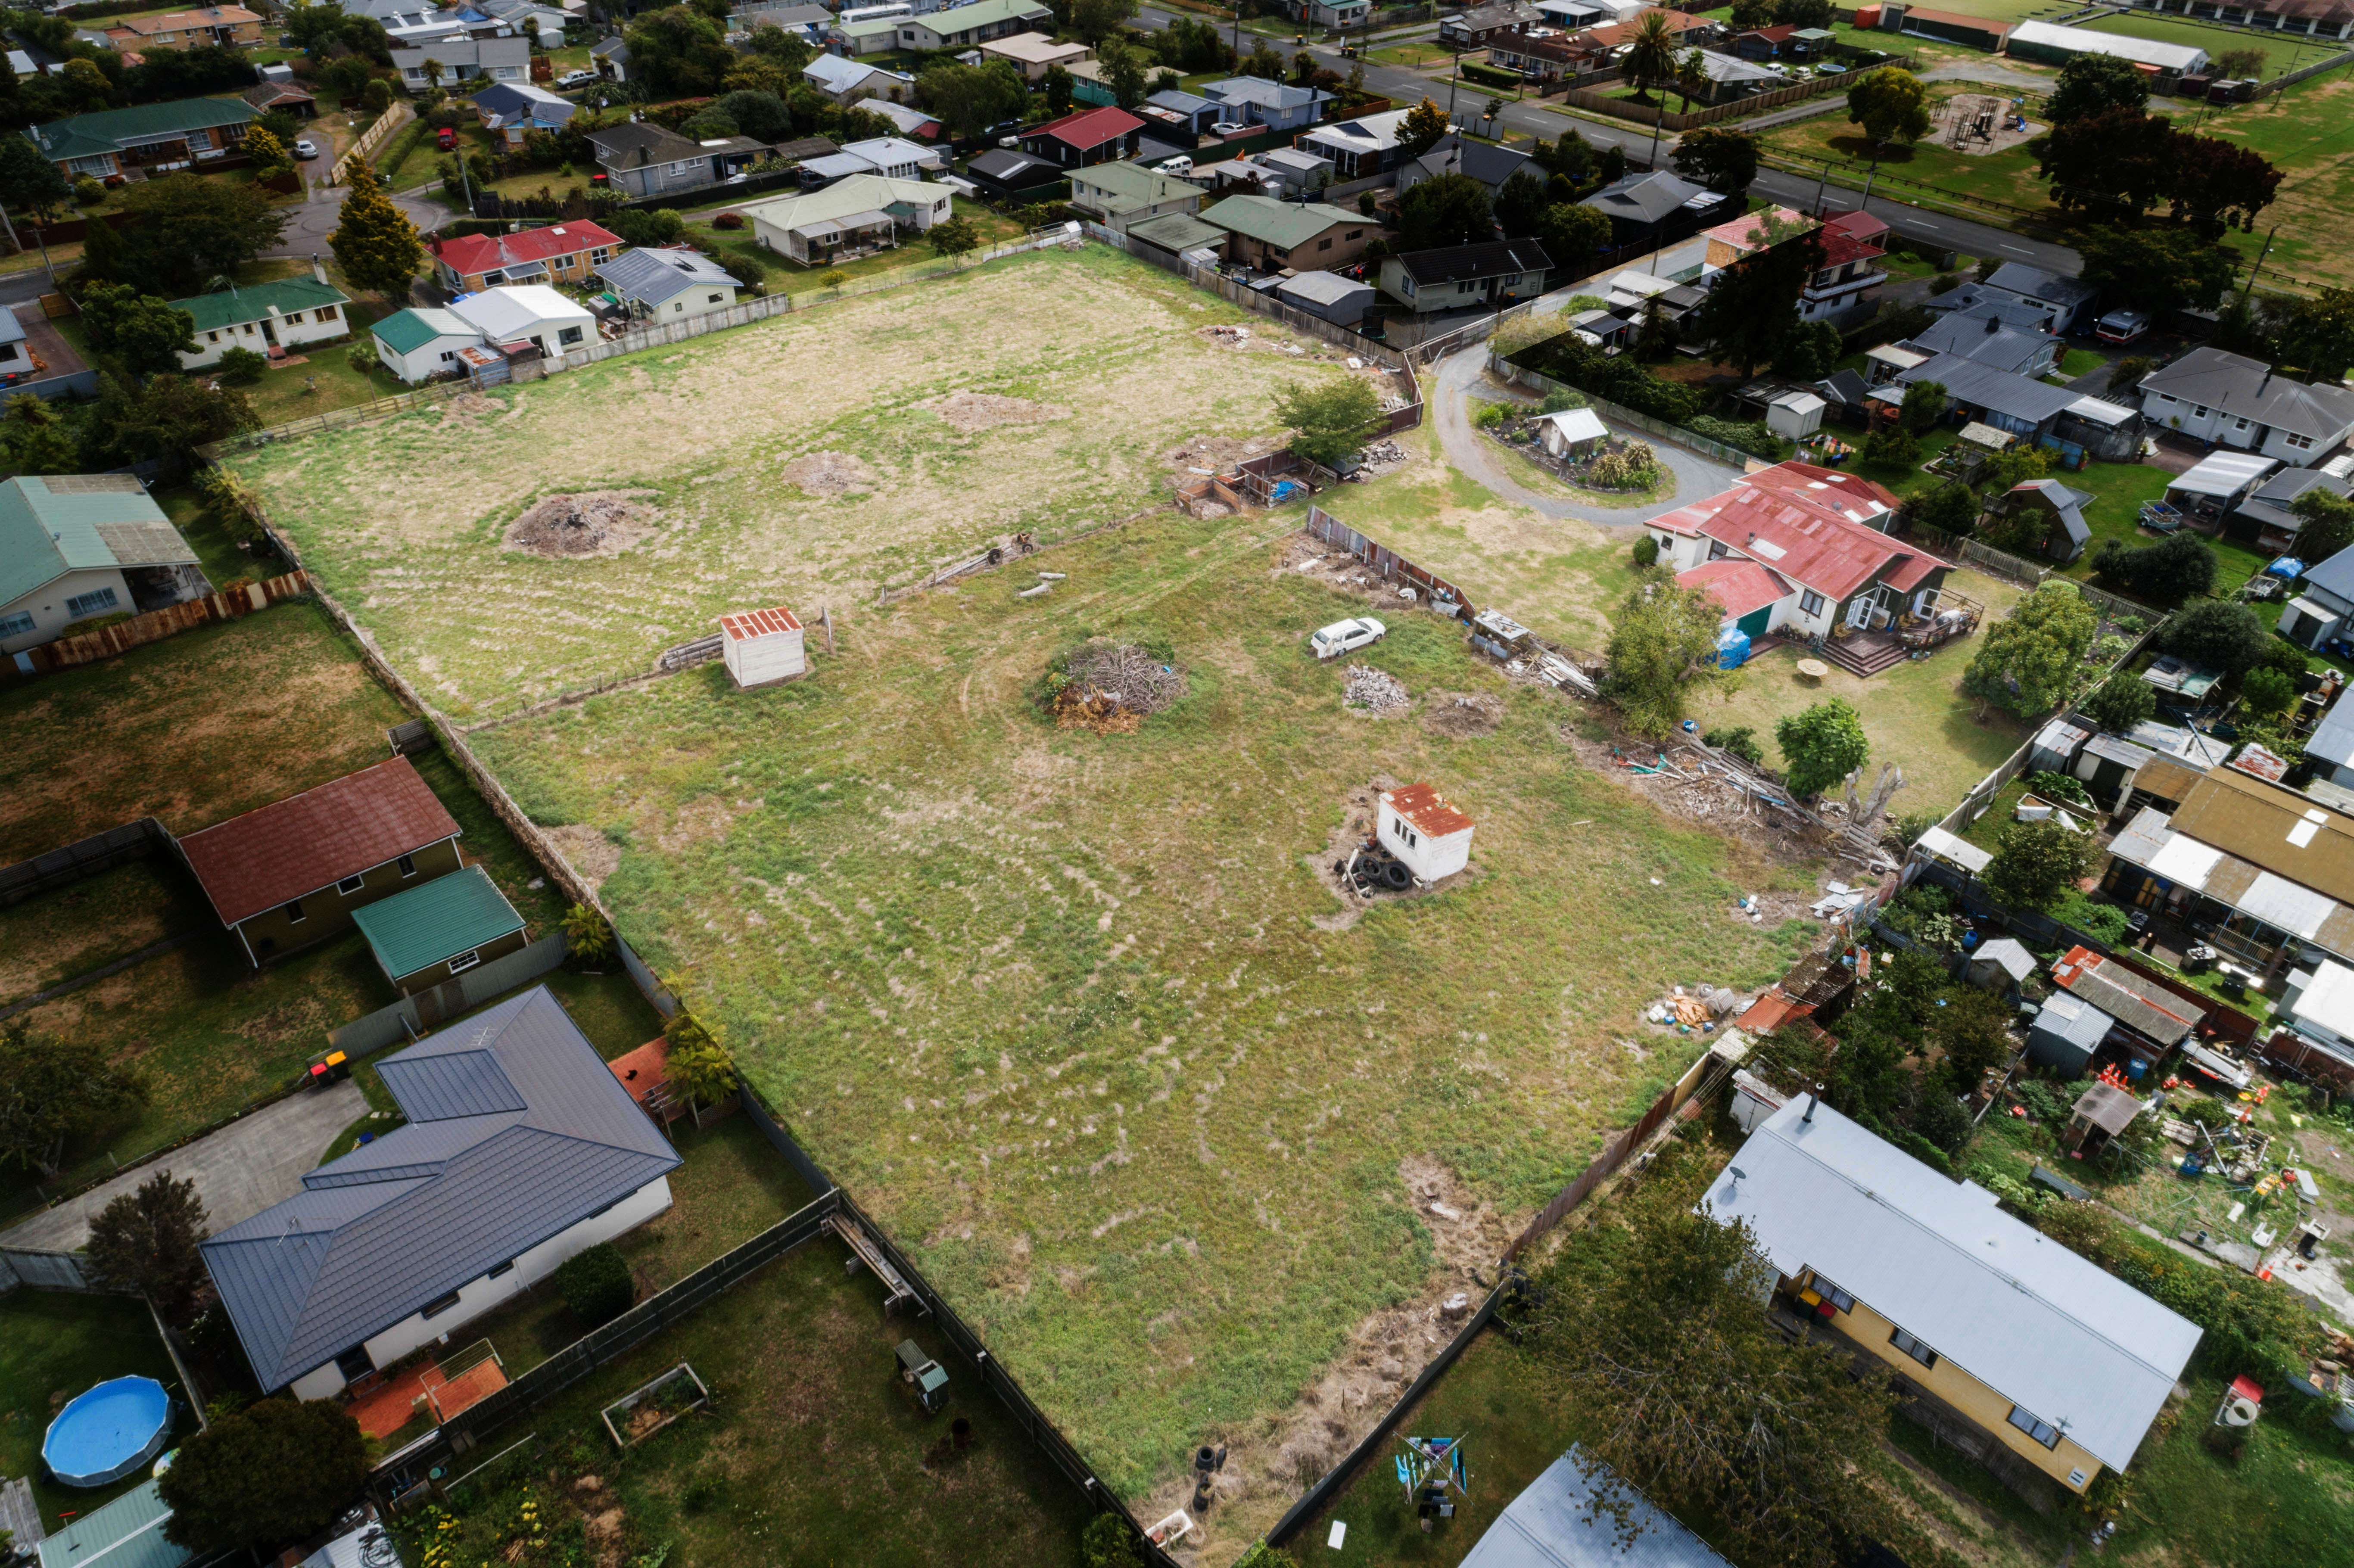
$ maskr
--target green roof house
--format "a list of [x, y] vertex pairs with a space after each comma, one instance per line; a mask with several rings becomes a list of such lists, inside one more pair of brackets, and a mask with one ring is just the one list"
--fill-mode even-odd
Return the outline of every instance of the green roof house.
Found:
[[482, 333], [446, 308], [406, 308], [376, 323], [371, 329], [379, 362], [409, 386], [419, 385], [440, 374], [465, 371], [469, 366], [459, 357], [464, 350], [482, 345]]
[[204, 98], [141, 105], [69, 117], [25, 132], [69, 179], [85, 175], [104, 178], [135, 168], [156, 174], [192, 167], [201, 170], [208, 161], [221, 159], [238, 147], [259, 111], [240, 98]]
[[243, 348], [276, 360], [301, 345], [346, 337], [353, 330], [345, 311], [349, 297], [328, 282], [323, 267], [314, 256], [310, 277], [289, 279], [172, 302], [195, 318], [196, 350], [179, 354], [183, 368], [195, 369], [215, 365], [230, 348]]
[[22, 476], [0, 482], [0, 652], [16, 653], [64, 635], [76, 621], [110, 613], [145, 611], [211, 592], [196, 555], [133, 476], [109, 475]]
[[1203, 220], [1226, 232], [1226, 260], [1264, 272], [1329, 270], [1361, 259], [1368, 238], [1379, 232], [1376, 221], [1324, 203], [1292, 203], [1267, 196], [1250, 195], [1227, 197], [1200, 214]]
[[1116, 231], [1126, 233], [1131, 224], [1171, 214], [1193, 214], [1199, 210], [1204, 195], [1203, 187], [1172, 175], [1162, 174], [1132, 160], [1077, 168], [1071, 173], [1071, 206]]
[[352, 913], [384, 973], [405, 996], [430, 990], [482, 963], [513, 953], [527, 944], [525, 923], [478, 863], [363, 906]]
[[168, 1540], [163, 1528], [174, 1518], [173, 1510], [162, 1501], [158, 1484], [152, 1479], [104, 1505], [70, 1520], [34, 1546], [40, 1568], [80, 1568], [102, 1564], [102, 1568], [176, 1568], [193, 1559], [193, 1552]]
[[976, 0], [970, 4], [925, 15], [898, 17], [900, 47], [924, 52], [971, 48], [991, 39], [1053, 25], [1053, 11], [1036, 0]]
[[808, 267], [896, 245], [903, 236], [920, 232], [950, 217], [952, 194], [947, 185], [871, 175], [854, 175], [821, 190], [748, 204], [738, 209], [749, 219], [758, 243]]

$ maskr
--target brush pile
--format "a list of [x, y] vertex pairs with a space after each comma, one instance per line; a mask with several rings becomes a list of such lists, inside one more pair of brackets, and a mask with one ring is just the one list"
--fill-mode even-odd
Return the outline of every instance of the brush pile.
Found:
[[1052, 709], [1060, 727], [1086, 727], [1099, 734], [1135, 733], [1145, 716], [1166, 708], [1184, 694], [1188, 683], [1183, 669], [1138, 645], [1094, 640], [1074, 650], [1048, 679]]

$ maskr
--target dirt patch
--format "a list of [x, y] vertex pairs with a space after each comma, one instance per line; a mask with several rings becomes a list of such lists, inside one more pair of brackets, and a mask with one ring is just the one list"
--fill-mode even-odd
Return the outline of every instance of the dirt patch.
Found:
[[461, 422], [472, 417], [495, 412], [498, 406], [482, 394], [470, 392], [452, 397], [443, 405], [445, 425]]
[[592, 890], [598, 888], [618, 867], [621, 848], [597, 828], [579, 823], [542, 829], [543, 835], [557, 848], [569, 866]]
[[[1575, 721], [1560, 726], [1561, 737], [1587, 768], [1649, 801], [1664, 813], [1693, 821], [1685, 787], [1664, 776], [1641, 774], [1621, 766], [1622, 758], [1657, 756], [1657, 747], [1623, 739], [1597, 740], [1583, 736]], [[1776, 827], [1771, 816], [1738, 814], [1727, 810], [1700, 819], [1703, 824], [1733, 841], [1755, 859], [1755, 882], [1763, 883], [1776, 866], [1805, 867], [1812, 876], [1821, 875], [1827, 860], [1822, 849]], [[1722, 917], [1734, 922], [1771, 927], [1791, 918], [1811, 918], [1809, 907], [1816, 896], [1771, 893], [1758, 887], [1752, 906], [1727, 906]]]
[[[1361, 1439], [1453, 1335], [1488, 1290], [1479, 1272], [1499, 1258], [1513, 1234], [1501, 1215], [1442, 1161], [1429, 1155], [1409, 1155], [1399, 1162], [1400, 1196], [1429, 1234], [1438, 1261], [1425, 1288], [1416, 1298], [1363, 1319], [1322, 1378], [1280, 1415], [1246, 1429], [1204, 1433], [1200, 1442], [1228, 1450], [1226, 1466], [1211, 1478], [1212, 1503], [1200, 1516], [1205, 1533], [1177, 1554], [1182, 1563], [1227, 1562], [1243, 1542], [1221, 1542], [1227, 1532], [1260, 1529]], [[1149, 1520], [1193, 1503], [1194, 1478], [1189, 1473], [1157, 1487], [1139, 1513]]]
[[968, 392], [959, 392], [924, 406], [938, 416], [942, 421], [961, 433], [972, 433], [1011, 424], [1041, 423], [1069, 417], [1069, 408], [1010, 396]]
[[596, 557], [615, 555], [651, 534], [658, 522], [658, 514], [648, 503], [652, 492], [600, 491], [548, 495], [521, 513], [505, 535], [506, 548], [554, 558]]
[[1451, 738], [1478, 738], [1490, 734], [1498, 727], [1504, 715], [1504, 705], [1493, 694], [1439, 693], [1429, 698], [1423, 720], [1429, 732]]
[[824, 450], [803, 455], [784, 465], [778, 475], [784, 482], [797, 486], [812, 498], [830, 499], [853, 493], [873, 490], [876, 482], [874, 472], [864, 461], [850, 453]]

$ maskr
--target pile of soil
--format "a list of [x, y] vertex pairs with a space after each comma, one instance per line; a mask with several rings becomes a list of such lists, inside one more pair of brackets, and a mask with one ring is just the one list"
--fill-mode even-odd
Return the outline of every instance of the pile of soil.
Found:
[[652, 532], [658, 517], [645, 503], [652, 492], [601, 491], [548, 495], [525, 511], [509, 528], [505, 546], [555, 559], [615, 555]]
[[1363, 664], [1352, 664], [1348, 670], [1344, 708], [1366, 712], [1377, 719], [1405, 711], [1410, 700], [1406, 688], [1387, 673]]
[[820, 451], [802, 455], [785, 465], [779, 476], [784, 482], [798, 486], [813, 498], [829, 499], [857, 491], [873, 490], [875, 481], [873, 471], [855, 455], [835, 451]]
[[1059, 727], [1087, 727], [1101, 734], [1135, 733], [1144, 717], [1167, 707], [1183, 695], [1188, 684], [1184, 670], [1135, 645], [1096, 640], [1082, 645], [1066, 662], [1067, 683], [1055, 696], [1054, 709]]
[[1425, 716], [1425, 726], [1434, 733], [1452, 738], [1478, 738], [1492, 733], [1500, 725], [1505, 709], [1500, 698], [1489, 694], [1437, 694], [1432, 698]]
[[1003, 395], [961, 392], [925, 405], [945, 423], [961, 433], [972, 433], [1004, 425], [1043, 422], [1068, 417], [1070, 408]]

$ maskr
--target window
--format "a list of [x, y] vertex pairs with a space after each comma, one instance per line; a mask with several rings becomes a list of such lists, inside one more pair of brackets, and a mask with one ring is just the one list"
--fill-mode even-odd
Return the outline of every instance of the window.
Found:
[[684, 310], [684, 302], [677, 302], [673, 303], [673, 313], [683, 313]]
[[402, 854], [397, 863], [400, 874], [403, 878], [413, 877], [417, 872], [413, 855], [409, 854]]
[[481, 962], [478, 949], [471, 949], [451, 959], [448, 963], [449, 971], [453, 975], [476, 966]]
[[2205, 418], [2211, 412], [2208, 407], [2201, 405], [2195, 405], [2192, 409], [2193, 418]]
[[1826, 602], [1821, 595], [1809, 590], [1801, 594], [1800, 606], [1802, 613], [1811, 616], [1819, 614], [1823, 611]]
[[2315, 439], [2309, 436], [2284, 432], [2284, 440], [2286, 445], [2293, 450], [2310, 450], [2315, 444]]
[[18, 612], [0, 617], [0, 638], [8, 638], [17, 636], [33, 630], [35, 626], [35, 617], [29, 612]]
[[1726, 558], [1730, 553], [1728, 546], [1722, 541], [1712, 541], [1709, 551], [1708, 559], [1712, 561]]
[[1926, 1368], [1934, 1367], [1938, 1360], [1938, 1353], [1903, 1328], [1893, 1328], [1890, 1342]]
[[557, 336], [560, 344], [567, 345], [578, 344], [582, 340], [583, 330], [577, 326], [561, 328]]
[[334, 304], [318, 307], [314, 313], [314, 319], [320, 322], [325, 322], [336, 319], [336, 308]]
[[490, 1278], [496, 1278], [513, 1271], [514, 1265], [514, 1260], [511, 1258], [496, 1266], [488, 1271], [485, 1277]]
[[2060, 1436], [2058, 1429], [2021, 1406], [2014, 1404], [2008, 1416], [2009, 1424], [2028, 1435], [2047, 1449], [2055, 1448]]
[[445, 350], [440, 353], [440, 360], [444, 363], [454, 362], [457, 358], [456, 351]]
[[1317, 248], [1319, 252], [1331, 250], [1332, 242], [1329, 237], [1319, 240]]
[[300, 899], [289, 902], [281, 907], [290, 924], [301, 924], [306, 919]]
[[1854, 1298], [1818, 1273], [1813, 1278], [1812, 1284], [1814, 1290], [1830, 1303], [1836, 1311], [1843, 1313], [1852, 1311], [1855, 1305]]
[[706, 295], [706, 303], [713, 304], [721, 304], [725, 302], [723, 293], [715, 291]]
[[365, 885], [365, 874], [347, 877], [340, 880], [336, 885], [336, 890], [339, 895], [348, 895], [361, 890]]
[[421, 1308], [420, 1316], [428, 1319], [434, 1318], [456, 1307], [460, 1301], [460, 1292], [453, 1290], [427, 1304]]
[[118, 595], [111, 586], [69, 598], [67, 604], [69, 618], [77, 620], [114, 609], [118, 602]]
[[610, 260], [610, 253], [608, 249], [598, 249], [590, 251], [590, 265], [595, 266], [600, 266]]
[[217, 331], [207, 332], [207, 343], [218, 343], [220, 335]]
[[1361, 228], [1347, 231], [1343, 238], [1348, 240], [1353, 241], [1362, 238], [1363, 231]]

